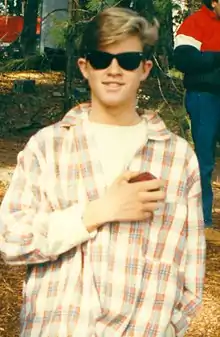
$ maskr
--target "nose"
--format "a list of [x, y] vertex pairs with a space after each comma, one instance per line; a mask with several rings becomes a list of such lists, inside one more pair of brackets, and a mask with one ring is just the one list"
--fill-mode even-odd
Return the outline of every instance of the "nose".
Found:
[[114, 58], [108, 68], [108, 74], [112, 75], [116, 75], [121, 74], [122, 70], [119, 64], [118, 63], [117, 59]]

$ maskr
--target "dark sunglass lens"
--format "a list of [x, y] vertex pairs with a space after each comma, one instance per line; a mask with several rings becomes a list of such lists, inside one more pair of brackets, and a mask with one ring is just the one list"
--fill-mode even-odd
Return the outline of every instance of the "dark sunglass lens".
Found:
[[112, 59], [111, 55], [103, 52], [97, 51], [95, 51], [88, 54], [87, 59], [90, 63], [93, 68], [96, 69], [104, 69], [108, 67], [111, 63]]
[[137, 53], [123, 53], [118, 56], [118, 61], [120, 66], [126, 70], [130, 70], [130, 71], [134, 70], [138, 68], [143, 58], [141, 54]]

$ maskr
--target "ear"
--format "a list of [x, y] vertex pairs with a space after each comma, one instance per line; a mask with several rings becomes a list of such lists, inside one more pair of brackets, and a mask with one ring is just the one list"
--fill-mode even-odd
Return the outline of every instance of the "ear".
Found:
[[85, 79], [88, 79], [88, 64], [86, 59], [84, 58], [79, 58], [77, 64], [78, 62], [78, 66], [82, 74]]
[[145, 60], [147, 61], [144, 61], [143, 66], [143, 72], [141, 77], [141, 81], [142, 81], [146, 80], [149, 75], [151, 70], [153, 66], [153, 62], [149, 60]]

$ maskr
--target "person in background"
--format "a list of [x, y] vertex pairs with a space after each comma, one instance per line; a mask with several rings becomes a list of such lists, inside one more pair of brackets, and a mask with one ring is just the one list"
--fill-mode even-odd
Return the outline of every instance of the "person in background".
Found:
[[[84, 32], [78, 65], [91, 90], [91, 103], [72, 108], [60, 122], [45, 128], [32, 137], [18, 157], [18, 161], [12, 181], [0, 208], [0, 249], [6, 262], [13, 265], [28, 265], [28, 270], [23, 292], [24, 300], [21, 315], [21, 336], [64, 337], [151, 337], [183, 337], [192, 319], [201, 306], [204, 277], [205, 243], [199, 168], [196, 156], [187, 142], [169, 131], [156, 112], [136, 110], [137, 93], [141, 82], [146, 80], [152, 68], [151, 54], [158, 37], [158, 25], [149, 22], [132, 10], [114, 7], [106, 9], [91, 20]], [[135, 182], [129, 181], [146, 171], [156, 175], [152, 180]]]
[[215, 164], [215, 155], [217, 140], [220, 139], [220, 1], [203, 0], [203, 5], [200, 10], [186, 18], [178, 30], [175, 38], [174, 57], [175, 64], [177, 69], [184, 73], [184, 85], [186, 89], [186, 97], [185, 102], [186, 108], [191, 120], [191, 131], [200, 168], [202, 187], [203, 207], [205, 226], [210, 229], [213, 226], [212, 219], [213, 192], [212, 191], [212, 175]]

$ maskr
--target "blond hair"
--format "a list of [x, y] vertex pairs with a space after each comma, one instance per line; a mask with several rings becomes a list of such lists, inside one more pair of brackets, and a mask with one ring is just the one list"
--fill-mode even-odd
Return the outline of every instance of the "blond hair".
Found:
[[85, 54], [90, 51], [105, 47], [109, 45], [114, 43], [119, 42], [130, 36], [135, 36], [139, 37], [142, 43], [143, 47], [143, 51], [148, 57], [152, 50], [158, 39], [158, 35], [159, 25], [156, 19], [151, 23], [143, 17], [137, 13], [132, 10], [124, 8], [116, 7], [112, 7], [104, 10], [94, 17], [88, 24], [84, 32], [81, 43], [81, 53]]

